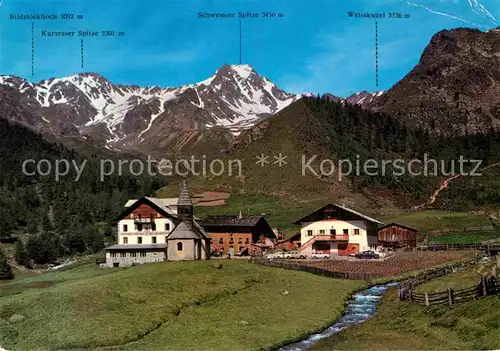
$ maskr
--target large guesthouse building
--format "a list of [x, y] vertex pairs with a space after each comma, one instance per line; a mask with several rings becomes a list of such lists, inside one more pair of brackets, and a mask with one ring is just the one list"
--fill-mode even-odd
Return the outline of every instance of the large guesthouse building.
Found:
[[211, 248], [213, 252], [224, 254], [228, 254], [232, 256], [241, 254], [243, 255], [256, 253], [272, 247], [276, 236], [266, 219], [262, 216], [244, 216], [240, 213], [238, 216], [224, 215], [217, 215], [209, 216], [201, 223], [211, 240]]
[[106, 248], [106, 267], [120, 267], [153, 262], [159, 262], [167, 260], [194, 260], [209, 259], [210, 253], [210, 240], [203, 228], [199, 225], [194, 217], [193, 205], [186, 185], [184, 181], [176, 205], [172, 207], [172, 199], [165, 199], [146, 197], [136, 200], [131, 200], [125, 205], [125, 209], [118, 218], [117, 233], [117, 244]]
[[349, 254], [371, 249], [375, 249], [378, 243], [377, 232], [377, 227], [381, 222], [346, 207], [334, 204], [328, 204], [301, 218], [294, 223], [301, 226], [300, 233], [301, 240], [300, 251], [307, 255], [314, 253], [323, 253], [333, 255], [345, 256]]

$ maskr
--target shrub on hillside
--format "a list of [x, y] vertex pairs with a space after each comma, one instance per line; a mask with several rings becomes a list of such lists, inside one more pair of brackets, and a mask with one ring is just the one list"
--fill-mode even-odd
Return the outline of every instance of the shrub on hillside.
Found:
[[31, 268], [31, 262], [30, 258], [22, 241], [23, 240], [17, 240], [15, 247], [15, 260], [18, 264], [26, 267]]

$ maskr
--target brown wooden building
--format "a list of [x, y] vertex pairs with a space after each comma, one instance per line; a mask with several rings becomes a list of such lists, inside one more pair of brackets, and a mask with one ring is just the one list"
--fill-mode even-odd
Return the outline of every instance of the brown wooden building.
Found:
[[416, 247], [416, 237], [418, 230], [412, 227], [398, 223], [393, 222], [383, 226], [378, 229], [378, 239], [379, 245], [386, 247], [398, 248], [403, 247]]
[[290, 237], [289, 238], [277, 241], [275, 245], [276, 248], [285, 249], [289, 251], [299, 250], [301, 243], [301, 233], [299, 232], [294, 234]]
[[272, 247], [272, 243], [275, 238], [275, 234], [265, 218], [261, 216], [235, 216], [219, 215], [217, 216], [210, 216], [203, 220], [201, 224], [205, 231], [209, 236], [211, 240], [211, 248], [212, 252], [221, 252], [232, 256], [239, 253], [245, 254], [246, 253], [250, 254], [259, 248], [264, 249], [268, 247]]

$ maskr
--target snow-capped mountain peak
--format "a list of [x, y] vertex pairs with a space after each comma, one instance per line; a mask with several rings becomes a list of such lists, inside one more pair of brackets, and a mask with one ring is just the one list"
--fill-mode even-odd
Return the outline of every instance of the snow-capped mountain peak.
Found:
[[303, 96], [284, 92], [268, 79], [261, 76], [249, 65], [230, 65], [224, 64], [210, 77], [200, 82], [176, 87], [142, 87], [134, 85], [118, 85], [96, 73], [81, 73], [59, 78], [53, 78], [36, 83], [32, 83], [22, 78], [11, 76], [0, 76], [0, 85], [6, 85], [18, 91], [29, 105], [39, 109], [43, 120], [41, 124], [51, 130], [70, 125], [83, 135], [88, 135], [102, 140], [111, 146], [120, 148], [130, 144], [135, 144], [164, 134], [166, 130], [200, 130], [217, 126], [225, 127], [234, 134], [238, 134], [242, 129], [249, 128], [261, 119], [277, 112]]

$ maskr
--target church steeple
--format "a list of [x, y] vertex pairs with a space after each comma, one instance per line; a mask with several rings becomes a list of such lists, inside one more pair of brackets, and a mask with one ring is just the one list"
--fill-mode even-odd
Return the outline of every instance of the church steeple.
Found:
[[177, 204], [177, 212], [179, 220], [186, 220], [192, 223], [193, 217], [193, 206], [185, 180], [183, 180]]

